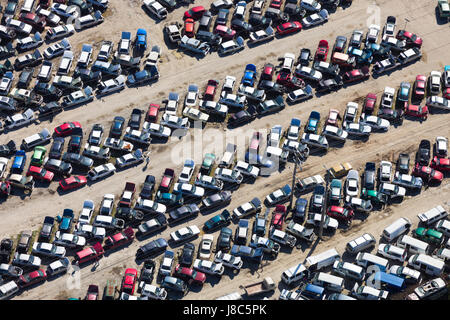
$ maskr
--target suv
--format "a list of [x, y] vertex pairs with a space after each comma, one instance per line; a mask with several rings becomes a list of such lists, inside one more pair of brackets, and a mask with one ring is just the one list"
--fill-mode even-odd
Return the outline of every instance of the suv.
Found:
[[29, 248], [30, 242], [32, 236], [32, 232], [30, 231], [23, 231], [20, 236], [19, 241], [17, 245], [17, 251], [20, 253], [27, 253], [27, 252]]
[[369, 234], [370, 233], [366, 233], [361, 236], [347, 243], [346, 247], [346, 251], [351, 254], [355, 254], [365, 250], [369, 248], [373, 248], [376, 243], [376, 240], [373, 235]]

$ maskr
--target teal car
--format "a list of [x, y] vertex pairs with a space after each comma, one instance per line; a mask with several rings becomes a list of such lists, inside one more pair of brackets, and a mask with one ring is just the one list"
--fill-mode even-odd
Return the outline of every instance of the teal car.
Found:
[[179, 194], [167, 193], [163, 193], [159, 190], [156, 195], [156, 199], [155, 200], [159, 203], [166, 205], [168, 207], [176, 206], [180, 206], [184, 204], [184, 200], [181, 193]]
[[310, 115], [305, 128], [305, 132], [317, 134], [318, 132], [319, 125], [320, 121], [320, 113], [316, 111], [312, 111], [310, 114]]
[[201, 168], [204, 172], [208, 174], [210, 173], [212, 168], [215, 163], [216, 156], [215, 155], [215, 154], [210, 153], [206, 153], [202, 163]]
[[369, 200], [372, 202], [370, 203], [379, 204], [383, 204], [387, 203], [387, 195], [382, 193], [377, 193], [379, 192], [375, 190], [371, 190], [364, 188], [363, 188], [361, 192], [361, 199], [365, 200]]
[[339, 202], [343, 196], [342, 195], [342, 182], [338, 179], [334, 179], [331, 181], [330, 188], [330, 200], [333, 201]]
[[34, 165], [40, 166], [43, 162], [46, 153], [46, 149], [45, 148], [41, 146], [36, 146], [38, 147], [35, 147], [31, 160], [31, 164]]
[[443, 233], [433, 229], [428, 229], [421, 227], [415, 229], [413, 236], [421, 240], [431, 244], [439, 245], [443, 243], [444, 237]]

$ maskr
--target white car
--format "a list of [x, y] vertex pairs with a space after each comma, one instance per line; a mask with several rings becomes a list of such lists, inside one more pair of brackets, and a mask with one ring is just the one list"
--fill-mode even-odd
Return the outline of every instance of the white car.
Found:
[[93, 49], [92, 45], [87, 44], [83, 44], [82, 46], [82, 50], [78, 59], [77, 64], [79, 66], [85, 68], [91, 63], [92, 59]]
[[179, 97], [178, 93], [172, 92], [170, 92], [167, 100], [164, 101], [166, 105], [165, 110], [165, 114], [169, 115], [173, 115], [176, 116], [178, 108], [179, 101]]
[[12, 262], [13, 265], [21, 266], [22, 267], [39, 268], [41, 265], [41, 259], [38, 257], [33, 255], [23, 254], [18, 254], [17, 251]]
[[57, 39], [70, 36], [74, 34], [75, 33], [75, 29], [73, 25], [74, 24], [67, 24], [65, 25], [61, 25], [48, 29], [46, 34], [46, 38], [51, 41]]
[[366, 125], [362, 123], [353, 123], [355, 122], [349, 123], [347, 121], [346, 125], [347, 124], [346, 128], [345, 128], [348, 133], [348, 134], [358, 136], [368, 137], [370, 134], [372, 130], [372, 128], [368, 125]]
[[196, 259], [194, 262], [193, 268], [201, 272], [203, 272], [207, 274], [212, 275], [222, 276], [222, 275], [224, 271], [224, 267], [222, 263], [212, 263], [214, 262], [204, 260]]
[[50, 25], [56, 26], [61, 22], [61, 18], [57, 15], [51, 12], [50, 11], [40, 7], [38, 7], [36, 11], [36, 13], [37, 15], [45, 17], [47, 24]]
[[221, 263], [224, 265], [223, 266], [231, 268], [236, 270], [240, 270], [243, 264], [243, 261], [241, 257], [234, 256], [228, 253], [220, 251], [218, 251], [215, 256], [214, 261], [216, 263]]
[[359, 286], [356, 282], [351, 294], [354, 296], [359, 299], [364, 300], [386, 300], [388, 296], [388, 291], [383, 290], [379, 290], [368, 286], [363, 285]]
[[68, 6], [64, 4], [58, 3], [53, 3], [51, 7], [50, 8], [51, 11], [61, 17], [66, 18], [77, 18], [79, 15], [79, 11], [78, 7], [74, 6]]
[[5, 123], [5, 128], [9, 130], [15, 128], [21, 127], [29, 124], [35, 121], [35, 117], [34, 113], [32, 109], [27, 109], [26, 111], [22, 113], [18, 113], [11, 116], [7, 116], [4, 125]]
[[321, 78], [323, 77], [321, 72], [309, 67], [305, 66], [299, 65], [295, 71], [295, 74], [300, 77], [309, 80], [318, 82], [323, 79]]
[[233, 170], [238, 171], [242, 174], [246, 176], [251, 176], [249, 177], [257, 178], [259, 174], [260, 169], [259, 168], [249, 164], [246, 162], [242, 161], [238, 161], [233, 169]]
[[266, 196], [265, 200], [269, 206], [285, 202], [289, 199], [291, 192], [290, 186], [289, 185], [285, 185], [284, 187], [278, 189]]
[[199, 258], [205, 260], [209, 260], [211, 256], [213, 243], [214, 241], [214, 236], [209, 234], [205, 234], [202, 238], [201, 242], [200, 243], [198, 254], [199, 254]]
[[144, 211], [144, 213], [155, 213], [160, 214], [158, 213], [164, 214], [166, 211], [166, 206], [163, 204], [146, 199], [142, 199], [140, 196], [137, 200], [134, 209]]
[[22, 52], [38, 48], [40, 46], [44, 43], [44, 38], [43, 40], [41, 36], [38, 32], [33, 35], [35, 36], [30, 36], [16, 40], [16, 49], [18, 52]]
[[319, 13], [315, 13], [306, 17], [302, 19], [301, 23], [304, 28], [312, 27], [328, 21], [329, 15], [328, 11], [326, 9], [322, 9]]
[[270, 146], [275, 147], [279, 147], [282, 135], [282, 126], [280, 125], [275, 125], [271, 128], [270, 132], [267, 137], [267, 145]]
[[94, 181], [113, 174], [116, 170], [115, 166], [111, 163], [107, 163], [103, 165], [100, 165], [92, 169], [88, 172], [87, 177], [89, 180]]
[[[335, 230], [338, 228], [338, 224], [339, 224], [337, 220], [328, 216], [327, 215], [324, 219], [323, 229], [324, 228], [325, 229], [329, 228], [333, 230]], [[319, 227], [321, 223], [322, 215], [320, 214], [314, 214], [314, 216], [310, 219], [307, 220], [307, 224], [313, 225], [317, 227]]]
[[383, 30], [383, 35], [382, 40], [384, 40], [390, 37], [394, 37], [396, 26], [396, 18], [393, 16], [388, 16], [387, 19], [386, 23]]
[[422, 278], [420, 271], [415, 270], [404, 266], [398, 265], [393, 265], [389, 268], [388, 273], [393, 274], [400, 277], [404, 279], [408, 282], [419, 283], [421, 282]]
[[134, 153], [129, 153], [119, 158], [116, 158], [116, 166], [121, 169], [127, 167], [131, 166], [136, 165], [144, 160], [143, 156], [142, 151], [141, 149], [137, 149]]
[[372, 115], [368, 115], [362, 114], [361, 117], [361, 121], [359, 122], [369, 125], [372, 129], [373, 130], [384, 131], [384, 132], [388, 131], [389, 127], [390, 127], [390, 123], [388, 120], [380, 118], [376, 116]]
[[218, 52], [219, 55], [223, 55], [232, 54], [244, 49], [245, 45], [244, 39], [240, 36], [239, 35], [236, 39], [232, 39], [221, 43]]
[[144, 0], [144, 5], [146, 9], [157, 17], [157, 18], [162, 20], [163, 19], [167, 18], [167, 13], [168, 15], [167, 9], [163, 7], [160, 3], [155, 0]]
[[346, 251], [351, 254], [355, 254], [372, 247], [376, 244], [376, 240], [373, 235], [369, 234], [370, 233], [366, 233], [350, 241], [346, 244]]
[[428, 81], [428, 86], [431, 94], [434, 95], [439, 95], [441, 91], [441, 72], [437, 71], [432, 71], [430, 74]]
[[115, 195], [113, 194], [105, 194], [101, 203], [99, 211], [99, 214], [102, 215], [110, 216], [112, 214], [113, 206], [114, 208]]
[[37, 76], [38, 81], [46, 82], [49, 81], [52, 75], [52, 66], [53, 66], [52, 62], [48, 61], [43, 61], [41, 67]]
[[46, 273], [48, 277], [55, 276], [67, 272], [70, 263], [69, 259], [67, 257], [60, 259], [49, 264], [46, 270]]
[[12, 73], [8, 73], [3, 76], [0, 81], [0, 95], [7, 95], [9, 92], [11, 88], [12, 84], [14, 80], [14, 76]]
[[88, 224], [77, 224], [77, 229], [73, 232], [78, 235], [81, 235], [87, 238], [92, 238], [102, 240], [106, 235], [106, 229], [102, 227], [99, 227]]
[[167, 297], [167, 291], [163, 288], [158, 287], [154, 285], [148, 284], [146, 284], [142, 287], [141, 292], [141, 296], [143, 297], [147, 297], [151, 299], [160, 300], [165, 300]]
[[321, 5], [318, 1], [314, 0], [302, 0], [300, 4], [300, 7], [308, 11], [313, 12], [319, 12], [321, 9]]
[[379, 254], [386, 258], [396, 260], [400, 262], [404, 262], [407, 257], [407, 250], [404, 249], [390, 244], [380, 244], [378, 248], [378, 254]]
[[97, 95], [103, 95], [119, 91], [125, 88], [126, 77], [123, 75], [119, 75], [114, 79], [110, 79], [105, 81], [101, 81], [98, 87], [97, 91]]
[[327, 125], [324, 129], [322, 133], [323, 136], [325, 136], [330, 139], [335, 139], [339, 140], [344, 141], [346, 140], [348, 136], [348, 132], [342, 129], [335, 126], [329, 125]]
[[438, 136], [437, 138], [436, 136], [435, 149], [436, 154], [440, 157], [446, 157], [448, 152], [448, 139], [442, 136]]
[[69, 50], [72, 48], [70, 43], [67, 38], [65, 38], [59, 42], [52, 45], [46, 49], [43, 53], [43, 54], [46, 59], [52, 59], [59, 56], [63, 54], [65, 50]]
[[289, 93], [287, 97], [287, 101], [292, 103], [301, 102], [305, 100], [309, 99], [313, 97], [313, 93], [312, 88], [310, 85], [306, 85], [306, 87], [302, 89], [298, 89], [293, 91]]
[[346, 107], [346, 111], [344, 112], [343, 123], [344, 128], [350, 123], [355, 122], [357, 113], [358, 113], [358, 104], [354, 102], [348, 102]]
[[359, 175], [358, 171], [354, 170], [350, 170], [347, 175], [346, 181], [345, 184], [345, 191], [347, 196], [353, 197], [357, 197], [359, 193]]
[[327, 140], [326, 137], [316, 134], [309, 133], [305, 133], [302, 135], [301, 142], [302, 144], [306, 144], [309, 146], [311, 146], [319, 148], [328, 149], [329, 145]]
[[371, 24], [369, 27], [369, 29], [366, 38], [366, 44], [372, 43], [376, 43], [377, 39], [381, 29], [379, 25]]
[[129, 151], [133, 150], [133, 144], [127, 141], [115, 138], [107, 137], [104, 142], [103, 146], [109, 148], [113, 150], [122, 151]]
[[180, 129], [185, 130], [189, 128], [189, 120], [187, 117], [185, 118], [178, 117], [175, 115], [168, 114], [167, 112], [162, 116], [161, 123], [161, 124], [169, 127], [173, 129]]
[[184, 164], [183, 168], [178, 179], [178, 182], [184, 183], [188, 183], [190, 180], [194, 171], [195, 165], [192, 159], [187, 159]]
[[6, 172], [6, 169], [8, 165], [9, 159], [4, 157], [0, 157], [0, 179], [4, 177]]
[[298, 141], [300, 137], [300, 130], [301, 132], [300, 123], [299, 121], [298, 123], [294, 121], [294, 123], [291, 122], [291, 124], [286, 134], [286, 138], [289, 140], [296, 141]]
[[382, 183], [379, 189], [379, 192], [386, 194], [390, 197], [393, 198], [402, 198], [404, 197], [406, 193], [406, 189], [402, 187], [389, 183]]
[[170, 276], [171, 274], [174, 263], [174, 256], [175, 258], [174, 252], [170, 250], [166, 250], [163, 257], [162, 261], [160, 265], [159, 272], [162, 276]]
[[209, 115], [200, 111], [200, 110], [190, 107], [185, 107], [183, 110], [183, 115], [191, 120], [196, 121], [207, 122], [209, 118]]
[[30, 25], [15, 19], [7, 18], [5, 20], [7, 28], [12, 29], [18, 33], [28, 36], [32, 31], [32, 26]]
[[391, 162], [387, 161], [381, 161], [380, 163], [379, 176], [379, 180], [383, 182], [390, 182], [392, 179], [392, 170], [393, 166]]
[[147, 131], [151, 136], [155, 136], [161, 138], [168, 138], [171, 134], [171, 129], [160, 124], [148, 122], [144, 122], [142, 131]]
[[52, 243], [58, 245], [65, 247], [71, 248], [82, 247], [86, 245], [86, 240], [83, 236], [76, 235], [69, 233], [62, 233], [58, 230], [55, 235], [55, 239]]
[[222, 87], [221, 97], [223, 97], [226, 93], [230, 93], [233, 92], [236, 81], [236, 77], [227, 75], [225, 78], [225, 80]]
[[170, 234], [171, 239], [175, 242], [177, 242], [186, 241], [194, 238], [200, 234], [200, 230], [196, 225], [192, 225], [190, 226], [184, 227], [178, 230], [171, 233]]
[[191, 184], [182, 182], [178, 182], [174, 184], [173, 193], [180, 193], [184, 196], [187, 196], [199, 198], [203, 197], [205, 193], [205, 190], [201, 187], [195, 186]]
[[223, 181], [217, 179], [208, 175], [206, 175], [199, 173], [197, 176], [194, 184], [198, 186], [200, 186], [206, 189], [209, 189], [217, 191], [221, 191], [223, 188]]
[[42, 242], [35, 242], [32, 249], [32, 253], [37, 255], [41, 255], [54, 258], [62, 258], [64, 257], [66, 253], [66, 249], [64, 247], [55, 245], [53, 244]]
[[96, 10], [93, 14], [89, 14], [78, 18], [76, 19], [75, 28], [79, 31], [83, 30], [83, 29], [98, 25], [104, 21], [104, 19], [100, 11]]
[[83, 203], [83, 205], [78, 221], [81, 224], [89, 224], [93, 213], [95, 209], [95, 206], [93, 201], [91, 200], [85, 200]]
[[199, 90], [197, 85], [196, 84], [192, 84], [188, 86], [188, 92], [185, 98], [185, 103], [184, 101], [185, 106], [192, 107], [196, 106], [198, 98]]
[[65, 52], [64, 50], [63, 56], [60, 61], [60, 63], [57, 71], [57, 75], [65, 75], [69, 73], [73, 63], [74, 55], [72, 51], [68, 50], [66, 50]]
[[301, 296], [299, 292], [297, 290], [295, 291], [290, 291], [286, 289], [283, 289], [280, 294], [279, 299], [282, 300], [304, 300]]
[[232, 183], [239, 184], [241, 183], [243, 179], [243, 175], [238, 171], [236, 170], [232, 170], [225, 168], [217, 168], [215, 171], [214, 175], [217, 179]]

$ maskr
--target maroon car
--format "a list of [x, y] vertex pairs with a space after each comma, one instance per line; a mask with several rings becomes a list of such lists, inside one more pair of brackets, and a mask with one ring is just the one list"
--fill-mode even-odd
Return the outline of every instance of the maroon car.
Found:
[[40, 31], [44, 29], [46, 25], [46, 21], [45, 17], [36, 15], [37, 14], [31, 13], [23, 13], [19, 15], [19, 20], [30, 25], [34, 28]]
[[285, 214], [286, 212], [286, 207], [283, 205], [276, 205], [275, 212], [274, 210], [271, 222], [271, 226], [272, 226], [276, 229], [281, 230], [283, 226]]
[[372, 93], [368, 93], [364, 101], [363, 109], [365, 114], [371, 114], [374, 110], [376, 105], [377, 99], [377, 98], [376, 94]]
[[345, 208], [338, 206], [330, 206], [327, 212], [327, 215], [338, 220], [342, 221], [346, 221], [348, 222], [352, 220], [354, 216], [354, 214], [353, 210]]
[[134, 232], [132, 228], [133, 227], [127, 227], [127, 228], [120, 232], [118, 232], [112, 235], [107, 237], [103, 246], [104, 250], [111, 250], [128, 244], [133, 241], [134, 237]]
[[184, 15], [184, 19], [191, 18], [195, 20], [197, 20], [201, 18], [206, 10], [203, 6], [197, 6], [185, 11]]
[[46, 281], [47, 277], [46, 272], [42, 269], [38, 269], [40, 270], [33, 271], [19, 277], [17, 284], [21, 289], [28, 287], [32, 285]]
[[397, 34], [396, 38], [400, 40], [405, 40], [407, 44], [407, 45], [419, 48], [422, 46], [423, 40], [418, 36], [417, 35], [405, 30], [399, 30]]
[[343, 82], [346, 83], [350, 83], [368, 79], [370, 75], [369, 67], [365, 66], [360, 69], [354, 69], [345, 73], [343, 76]]
[[99, 287], [96, 285], [89, 285], [85, 299], [86, 300], [98, 300], [99, 292]]
[[428, 116], [428, 107], [426, 106], [412, 105], [414, 104], [407, 104], [406, 108], [405, 109], [405, 115], [411, 116], [417, 118], [419, 118], [423, 120], [426, 120]]
[[320, 40], [318, 47], [315, 54], [315, 61], [326, 61], [329, 49], [329, 46], [327, 41], [325, 40]]
[[179, 278], [190, 283], [198, 285], [203, 285], [206, 279], [206, 275], [202, 272], [196, 271], [190, 268], [184, 267], [177, 265], [175, 269], [174, 276]]

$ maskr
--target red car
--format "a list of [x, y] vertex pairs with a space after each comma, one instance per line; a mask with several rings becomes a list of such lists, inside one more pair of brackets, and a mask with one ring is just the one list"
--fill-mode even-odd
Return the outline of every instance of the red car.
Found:
[[151, 103], [146, 114], [146, 121], [153, 123], [157, 122], [160, 106], [159, 104], [155, 104]]
[[302, 26], [300, 22], [296, 21], [291, 21], [293, 22], [287, 22], [277, 26], [277, 33], [280, 35], [285, 35], [294, 33], [298, 32], [302, 30]]
[[264, 66], [261, 76], [261, 80], [267, 80], [271, 81], [272, 80], [275, 69], [274, 65], [270, 63], [266, 63]]
[[318, 47], [315, 54], [315, 61], [326, 61], [329, 49], [329, 46], [327, 41], [325, 40], [320, 40]]
[[283, 0], [272, 0], [270, 4], [270, 7], [277, 9], [280, 9], [283, 2]]
[[128, 244], [133, 241], [134, 237], [134, 232], [132, 228], [131, 227], [127, 227], [127, 228], [120, 232], [116, 233], [113, 235], [106, 238], [104, 246], [103, 245], [104, 250], [111, 250], [125, 245]]
[[372, 93], [368, 93], [364, 101], [363, 109], [365, 114], [371, 114], [374, 110], [376, 105], [377, 99], [377, 98], [376, 94]]
[[426, 106], [421, 106], [409, 104], [408, 103], [405, 109], [405, 115], [408, 115], [413, 117], [420, 118], [423, 120], [426, 120], [428, 116], [428, 107]]
[[19, 15], [19, 20], [32, 26], [32, 27], [41, 31], [45, 28], [46, 24], [46, 20], [44, 16], [39, 16], [33, 13], [23, 13]]
[[99, 289], [97, 285], [89, 285], [85, 299], [86, 300], [98, 300], [99, 293]]
[[203, 94], [203, 99], [207, 101], [213, 101], [217, 87], [219, 83], [217, 80], [208, 80], [204, 95]]
[[63, 191], [69, 190], [81, 187], [87, 184], [87, 181], [86, 176], [80, 175], [74, 175], [76, 176], [71, 176], [59, 182], [59, 185]]
[[416, 166], [415, 166], [412, 174], [415, 176], [418, 176], [427, 181], [433, 181], [433, 180], [441, 182], [443, 179], [443, 173], [439, 171], [435, 170], [428, 166], [421, 166], [420, 164], [416, 164]]
[[425, 96], [426, 80], [427, 80], [426, 76], [422, 75], [418, 75], [416, 78], [413, 91], [415, 98], [420, 99], [421, 99]]
[[353, 210], [345, 208], [338, 206], [330, 206], [328, 210], [327, 215], [338, 220], [347, 221], [347, 222], [352, 220], [354, 216], [354, 214]]
[[346, 83], [350, 83], [368, 79], [370, 75], [369, 69], [366, 65], [360, 69], [354, 69], [345, 73], [343, 76], [343, 82]]
[[184, 29], [184, 33], [186, 36], [191, 38], [195, 36], [195, 23], [194, 19], [190, 18], [188, 18], [185, 20]]
[[125, 273], [122, 282], [121, 291], [129, 294], [132, 295], [134, 294], [137, 277], [137, 270], [132, 268], [125, 269]]
[[133, 200], [136, 189], [136, 188], [135, 184], [130, 182], [126, 182], [126, 184], [120, 200], [118, 205], [121, 207], [131, 207], [131, 204]]
[[399, 30], [397, 34], [396, 38], [400, 40], [405, 40], [407, 44], [408, 45], [420, 48], [422, 45], [423, 41], [420, 37], [415, 34], [412, 33], [405, 30]]
[[273, 213], [271, 224], [275, 229], [281, 230], [283, 226], [285, 214], [286, 212], [286, 207], [283, 205], [276, 205], [275, 211]]
[[450, 100], [450, 88], [445, 88], [443, 91], [443, 97], [449, 100]]
[[206, 276], [203, 272], [196, 271], [190, 268], [184, 267], [177, 265], [175, 269], [174, 276], [179, 278], [190, 283], [192, 283], [198, 285], [203, 285], [206, 280]]
[[217, 25], [215, 29], [214, 28], [214, 33], [218, 34], [225, 40], [230, 40], [234, 38], [236, 34], [236, 31], [224, 25]]
[[27, 171], [27, 176], [34, 176], [32, 177], [39, 180], [43, 180], [47, 182], [51, 182], [54, 176], [54, 173], [40, 167], [34, 166], [30, 166], [28, 172]]
[[440, 158], [436, 156], [435, 156], [432, 161], [431, 164], [431, 168], [442, 172], [446, 172], [450, 171], [450, 159], [448, 158]]
[[55, 128], [54, 131], [57, 136], [61, 136], [64, 137], [72, 134], [73, 131], [78, 128], [80, 129], [82, 128], [80, 123], [78, 122], [66, 122], [61, 125]]
[[21, 289], [25, 288], [38, 283], [46, 281], [47, 277], [46, 272], [42, 269], [38, 269], [40, 270], [33, 271], [19, 277], [17, 284]]
[[159, 189], [164, 192], [168, 192], [173, 182], [174, 178], [174, 170], [169, 168], [166, 168], [163, 175], [160, 185]]
[[104, 249], [99, 241], [92, 246], [81, 250], [76, 253], [74, 257], [76, 264], [82, 264], [91, 261], [95, 259], [99, 259], [104, 253]]
[[280, 72], [277, 78], [277, 83], [278, 83], [290, 89], [300, 89], [305, 88], [306, 84], [304, 80], [296, 76], [292, 76], [289, 72]]
[[184, 19], [191, 18], [195, 20], [197, 20], [201, 18], [206, 10], [203, 6], [197, 6], [190, 9], [184, 13]]
[[340, 116], [339, 110], [335, 109], [330, 109], [329, 112], [328, 118], [326, 122], [326, 125], [338, 126], [338, 119], [342, 118]]
[[39, 0], [39, 7], [47, 9], [45, 8], [48, 8], [50, 5], [50, 0]]

